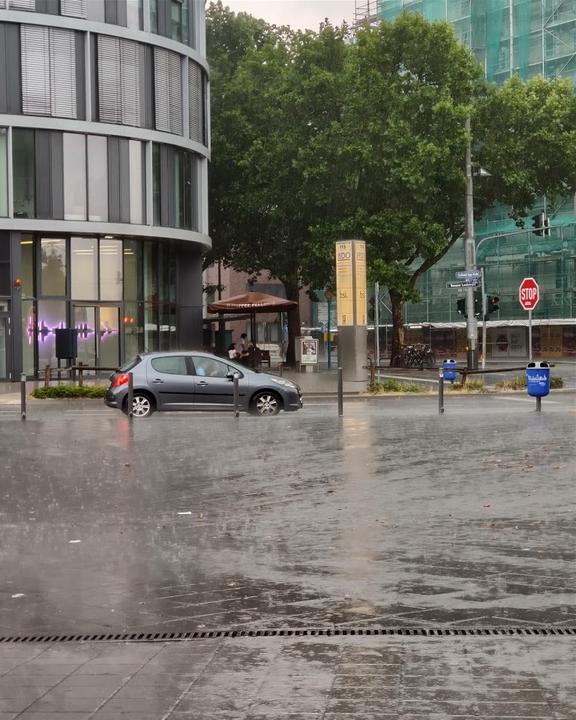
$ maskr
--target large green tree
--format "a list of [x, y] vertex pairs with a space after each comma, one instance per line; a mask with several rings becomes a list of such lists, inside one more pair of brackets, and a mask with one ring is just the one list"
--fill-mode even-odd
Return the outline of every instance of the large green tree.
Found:
[[[346, 106], [327, 143], [314, 149], [339, 180], [339, 187], [329, 186], [338, 196], [337, 212], [316, 229], [323, 237], [358, 237], [366, 240], [371, 277], [389, 288], [393, 322], [392, 356], [398, 353], [404, 341], [404, 303], [419, 300], [418, 279], [441, 259], [465, 231], [465, 153], [468, 142], [472, 144], [474, 160], [487, 166], [491, 175], [475, 185], [475, 217], [496, 203], [508, 204], [519, 223], [542, 193], [553, 198], [576, 188], [574, 91], [569, 82], [538, 78], [525, 83], [516, 77], [500, 88], [483, 81], [482, 70], [468, 49], [458, 42], [450, 25], [442, 22], [429, 23], [417, 14], [403, 14], [393, 22], [360, 30], [346, 68]], [[471, 118], [472, 134], [465, 132], [466, 119]]]
[[[301, 287], [324, 285], [327, 269], [325, 251], [309, 230], [329, 214], [331, 200], [319, 195], [314, 188], [317, 172], [307, 164], [313, 158], [308, 151], [310, 144], [338, 118], [343, 105], [342, 89], [344, 64], [348, 49], [345, 30], [326, 25], [318, 33], [296, 32], [270, 26], [241, 15], [236, 16], [218, 4], [210, 7], [208, 14], [209, 57], [216, 70], [212, 75], [213, 117], [211, 184], [211, 232], [214, 245], [210, 260], [221, 258], [236, 269], [252, 273], [265, 271], [283, 283], [288, 299], [298, 300]], [[293, 338], [300, 333], [299, 312], [289, 313], [289, 341], [288, 361], [293, 359], [294, 347]], [[220, 48], [223, 38], [234, 47], [242, 47], [231, 64]]]

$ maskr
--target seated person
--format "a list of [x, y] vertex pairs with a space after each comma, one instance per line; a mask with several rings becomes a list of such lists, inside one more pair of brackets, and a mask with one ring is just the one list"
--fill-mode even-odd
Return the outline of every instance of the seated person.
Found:
[[235, 343], [231, 343], [228, 348], [227, 351], [229, 359], [236, 360], [240, 359], [241, 355], [239, 351], [236, 348], [236, 347]]

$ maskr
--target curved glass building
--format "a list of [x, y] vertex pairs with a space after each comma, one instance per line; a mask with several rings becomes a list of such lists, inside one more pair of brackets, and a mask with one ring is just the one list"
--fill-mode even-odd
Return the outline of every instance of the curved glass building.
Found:
[[111, 368], [138, 351], [200, 346], [202, 335], [202, 296], [201, 253], [209, 245], [207, 211], [208, 115], [208, 78], [205, 48], [204, 3], [200, 0], [0, 0], [0, 379], [17, 379], [22, 371], [33, 377], [47, 365], [55, 366], [55, 329], [78, 329], [78, 360], [95, 367]]

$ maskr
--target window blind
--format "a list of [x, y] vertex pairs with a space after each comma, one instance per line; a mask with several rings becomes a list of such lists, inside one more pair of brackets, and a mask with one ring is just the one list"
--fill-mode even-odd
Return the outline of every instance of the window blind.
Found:
[[86, 17], [86, 0], [60, 0], [60, 10], [62, 15], [73, 17], [84, 18]]
[[183, 131], [182, 82], [182, 71], [181, 58], [177, 53], [155, 47], [154, 59], [156, 129], [181, 135]]
[[24, 114], [43, 115], [49, 116], [51, 112], [50, 71], [50, 61], [46, 59], [50, 57], [49, 29], [45, 27], [22, 25], [20, 29], [21, 39], [21, 67], [22, 89], [22, 108]]
[[76, 37], [74, 31], [62, 29], [36, 26], [22, 25], [20, 29], [21, 39], [21, 52], [22, 106], [24, 114], [40, 115], [73, 118], [77, 118], [76, 85]]
[[188, 77], [189, 87], [189, 130], [190, 138], [200, 143], [205, 143], [204, 132], [204, 89], [203, 72], [200, 66], [193, 61], [189, 61], [189, 73]]
[[99, 117], [100, 121], [121, 124], [122, 120], [121, 113], [121, 84], [120, 61], [120, 39], [108, 36], [98, 36], [98, 50], [97, 54], [98, 64], [98, 85]]
[[10, 0], [10, 9], [17, 10], [25, 10], [36, 11], [36, 0]]
[[143, 111], [141, 93], [141, 75], [144, 64], [144, 48], [138, 42], [105, 36], [98, 36], [98, 75], [99, 117], [101, 121], [143, 127]]
[[51, 98], [51, 115], [60, 117], [77, 118], [76, 77], [76, 39], [74, 31], [50, 28], [50, 76]]

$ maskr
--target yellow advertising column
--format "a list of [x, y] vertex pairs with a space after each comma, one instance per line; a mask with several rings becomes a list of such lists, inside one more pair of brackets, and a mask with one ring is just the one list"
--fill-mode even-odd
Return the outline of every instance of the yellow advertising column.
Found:
[[365, 382], [367, 378], [367, 327], [366, 268], [366, 250], [364, 241], [353, 240], [336, 242], [336, 262], [338, 349], [339, 364], [343, 369], [344, 380]]

